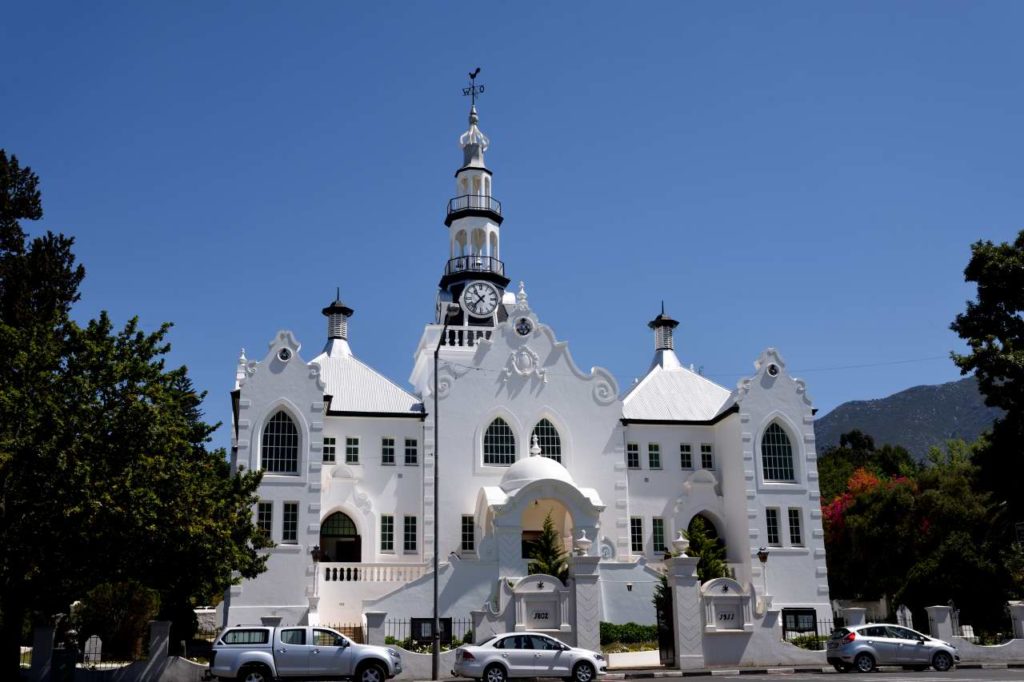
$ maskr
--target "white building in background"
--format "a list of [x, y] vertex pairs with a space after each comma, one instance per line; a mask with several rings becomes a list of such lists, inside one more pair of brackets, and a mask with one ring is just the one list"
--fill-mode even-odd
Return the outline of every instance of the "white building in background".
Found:
[[[802, 381], [791, 377], [777, 351], [767, 348], [755, 362], [755, 372], [733, 389], [721, 387], [681, 364], [673, 348], [674, 321], [662, 313], [650, 322], [656, 344], [648, 373], [624, 394], [605, 369], [581, 370], [520, 285], [512, 291], [501, 254], [502, 211], [483, 157], [488, 146], [474, 106], [460, 143], [464, 156], [446, 218], [449, 246], [439, 284], [435, 322], [423, 328], [407, 390], [360, 361], [349, 344], [348, 322], [354, 311], [337, 299], [326, 308], [328, 338], [320, 354], [305, 359], [291, 332], [278, 332], [264, 358], [239, 361], [234, 392], [234, 465], [265, 471], [255, 518], [275, 542], [266, 573], [231, 589], [224, 606], [223, 622], [340, 623], [358, 621], [369, 611], [397, 619], [432, 616], [433, 553], [440, 554], [440, 612], [460, 619], [482, 609], [495, 616], [510, 603], [505, 592], [528, 573], [527, 549], [550, 514], [568, 552], [585, 533], [586, 554], [596, 556], [599, 621], [654, 623], [651, 598], [667, 548], [696, 515], [704, 516], [723, 541], [737, 583], [763, 605], [765, 587], [773, 609], [830, 619], [811, 402]], [[566, 631], [565, 616], [528, 608], [508, 619], [517, 626]], [[440, 487], [434, 481], [435, 423], [439, 423]], [[767, 577], [756, 555], [762, 546], [770, 551]], [[459, 306], [442, 334], [445, 312], [452, 302]], [[435, 489], [440, 491], [440, 515], [433, 514]], [[434, 352], [439, 348], [439, 372], [435, 385]], [[439, 421], [433, 413], [436, 389]]]

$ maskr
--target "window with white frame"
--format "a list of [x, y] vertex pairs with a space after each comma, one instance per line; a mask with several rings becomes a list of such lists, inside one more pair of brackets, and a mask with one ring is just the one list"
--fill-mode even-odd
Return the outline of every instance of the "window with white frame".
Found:
[[664, 520], [661, 518], [656, 517], [652, 519], [652, 537], [653, 551], [660, 553], [666, 551], [665, 541]]
[[644, 549], [643, 542], [643, 522], [641, 517], [631, 517], [630, 522], [630, 533], [631, 551], [634, 553], [643, 553]]
[[509, 466], [515, 462], [516, 456], [516, 446], [514, 434], [509, 426], [502, 418], [498, 417], [489, 425], [484, 435], [483, 444], [484, 465]]
[[541, 455], [561, 463], [561, 448], [560, 435], [556, 428], [548, 419], [544, 418], [539, 421], [535, 426], [530, 437], [536, 436], [538, 445], [541, 449]]
[[711, 444], [701, 444], [701, 469], [714, 470], [714, 463], [713, 448]]
[[405, 441], [405, 459], [404, 461], [405, 465], [418, 465], [418, 440], [407, 438]]
[[649, 468], [653, 470], [661, 468], [660, 449], [660, 444], [654, 443], [648, 443], [647, 450], [648, 452]]
[[257, 526], [262, 533], [269, 539], [272, 535], [273, 523], [273, 503], [269, 501], [260, 501], [257, 506]]
[[299, 433], [292, 419], [283, 411], [277, 411], [264, 426], [261, 444], [261, 466], [266, 473], [298, 474], [298, 467]]
[[298, 520], [298, 503], [294, 502], [284, 502], [283, 507], [282, 544], [297, 544]]
[[795, 476], [793, 451], [790, 439], [786, 433], [777, 423], [774, 422], [768, 426], [763, 435], [761, 444], [763, 477], [765, 481], [784, 482], [795, 482]]
[[626, 448], [626, 461], [628, 469], [639, 469], [640, 467], [639, 452], [638, 443], [627, 443]]
[[462, 551], [469, 552], [475, 551], [475, 529], [474, 516], [470, 515], [463, 515], [461, 518], [461, 547]]
[[381, 461], [383, 465], [395, 465], [395, 439], [390, 437], [383, 437], [381, 443]]
[[333, 437], [323, 437], [322, 461], [325, 463], [335, 463], [336, 459], [336, 439]]
[[766, 520], [767, 542], [769, 546], [781, 546], [781, 540], [779, 524], [779, 510], [776, 508], [766, 508]]
[[403, 524], [403, 547], [405, 552], [413, 552], [417, 551], [417, 517], [413, 516], [405, 516]]
[[394, 515], [381, 515], [381, 525], [380, 548], [381, 552], [390, 552], [394, 551]]
[[359, 464], [359, 437], [346, 437], [346, 445], [345, 462], [348, 464]]
[[803, 546], [802, 525], [802, 514], [800, 508], [788, 508], [788, 515], [790, 544], [794, 546]]
[[692, 452], [692, 446], [689, 444], [680, 444], [680, 465], [681, 469], [693, 469]]

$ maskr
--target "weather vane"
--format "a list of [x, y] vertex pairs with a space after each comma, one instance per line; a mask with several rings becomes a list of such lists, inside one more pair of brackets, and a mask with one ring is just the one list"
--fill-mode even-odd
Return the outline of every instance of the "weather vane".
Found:
[[471, 96], [471, 102], [474, 107], [477, 94], [483, 95], [486, 87], [482, 84], [478, 85], [474, 82], [480, 71], [480, 67], [477, 67], [474, 71], [468, 74], [470, 79], [470, 86], [463, 89], [463, 96]]

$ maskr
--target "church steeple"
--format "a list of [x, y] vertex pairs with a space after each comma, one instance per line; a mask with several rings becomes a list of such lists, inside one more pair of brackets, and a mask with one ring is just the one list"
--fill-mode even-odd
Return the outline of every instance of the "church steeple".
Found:
[[469, 74], [470, 84], [463, 93], [472, 97], [467, 130], [458, 138], [463, 154], [463, 165], [455, 172], [456, 194], [448, 203], [445, 224], [449, 230], [449, 257], [439, 284], [441, 291], [438, 300], [457, 301], [463, 309], [454, 324], [492, 326], [505, 318], [505, 312], [501, 304], [509, 279], [505, 277], [504, 263], [500, 260], [500, 227], [503, 221], [501, 203], [492, 196], [492, 171], [485, 165], [484, 155], [490, 145], [490, 140], [479, 128], [480, 119], [475, 104], [476, 97], [484, 92], [484, 86], [475, 82], [480, 69]]

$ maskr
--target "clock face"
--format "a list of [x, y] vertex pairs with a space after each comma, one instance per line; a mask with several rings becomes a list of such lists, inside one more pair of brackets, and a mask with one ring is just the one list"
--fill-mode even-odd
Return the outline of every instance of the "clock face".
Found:
[[479, 317], [485, 317], [493, 313], [499, 303], [499, 294], [497, 288], [486, 282], [478, 281], [469, 284], [462, 293], [462, 302], [464, 309], [474, 316]]

